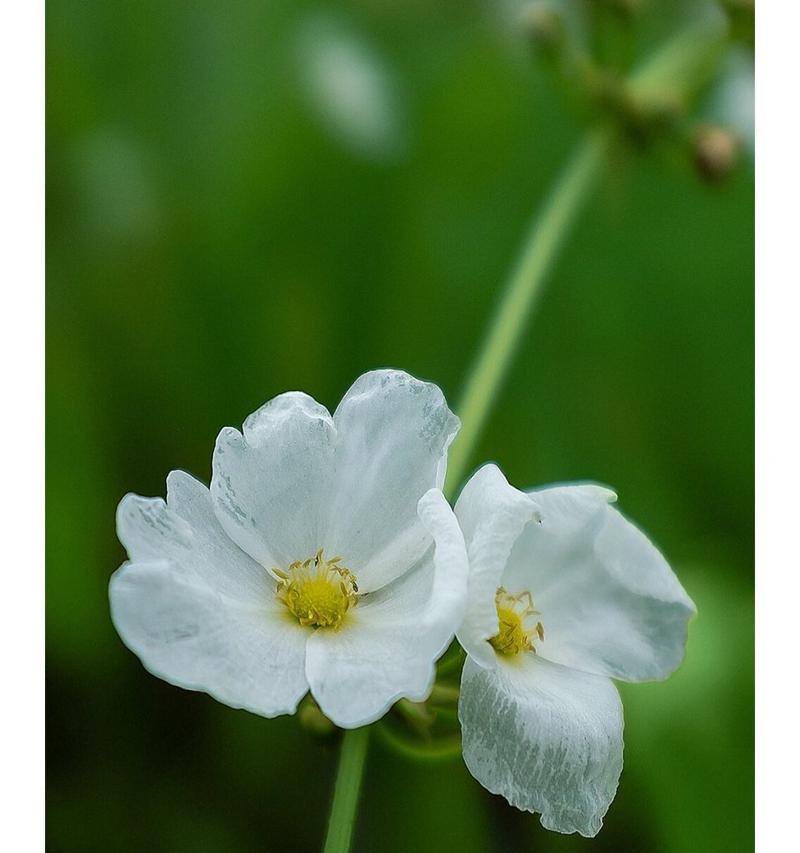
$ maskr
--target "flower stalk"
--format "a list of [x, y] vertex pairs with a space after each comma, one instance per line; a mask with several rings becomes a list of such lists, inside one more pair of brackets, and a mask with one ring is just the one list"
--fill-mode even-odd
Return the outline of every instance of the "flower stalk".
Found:
[[369, 727], [364, 727], [345, 731], [342, 742], [339, 767], [337, 773], [324, 853], [347, 853], [350, 849], [362, 779], [366, 758], [369, 735]]
[[489, 332], [469, 374], [460, 404], [457, 409], [462, 421], [462, 428], [450, 454], [445, 492], [451, 497], [466, 473], [470, 458], [538, 298], [557, 254], [601, 170], [611, 136], [605, 129], [592, 132], [581, 145], [559, 178], [552, 192], [533, 224], [517, 265], [510, 279]]
[[[462, 428], [450, 452], [445, 492], [451, 499], [467, 472], [470, 459], [496, 397], [560, 248], [603, 168], [608, 150], [614, 138], [614, 128], [612, 124], [591, 131], [565, 168], [533, 224], [482, 347], [469, 373], [457, 411], [462, 421]], [[682, 107], [698, 93], [717, 69], [727, 33], [725, 26], [704, 22], [679, 33], [652, 54], [630, 75], [625, 85], [626, 96], [647, 113], [666, 103]]]

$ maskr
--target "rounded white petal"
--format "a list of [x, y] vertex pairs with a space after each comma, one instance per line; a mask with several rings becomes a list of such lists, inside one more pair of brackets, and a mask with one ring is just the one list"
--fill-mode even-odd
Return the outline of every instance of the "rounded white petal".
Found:
[[540, 813], [542, 826], [550, 830], [593, 837], [601, 829], [602, 819], [614, 797], [622, 767], [622, 707], [616, 690], [611, 680], [562, 667], [530, 653], [511, 661], [500, 661], [495, 669], [485, 669], [469, 658], [463, 670], [459, 706], [465, 764], [473, 776], [492, 793], [499, 794], [519, 809]]
[[391, 584], [362, 598], [338, 631], [319, 629], [308, 639], [306, 671], [312, 694], [325, 714], [340, 727], [352, 728], [367, 724], [379, 718], [402, 696], [417, 702], [426, 699], [431, 689], [435, 673], [434, 662], [448, 646], [463, 615], [466, 596], [467, 559], [463, 538], [454, 515], [440, 491], [431, 489], [419, 502], [419, 517], [435, 543], [410, 571]]
[[132, 562], [152, 562], [169, 561], [177, 572], [200, 581], [211, 589], [228, 597], [252, 604], [273, 596], [274, 583], [265, 570], [240, 549], [224, 532], [214, 514], [208, 489], [199, 481], [182, 471], [172, 471], [167, 479], [167, 501], [130, 494], [123, 498], [117, 509], [117, 533]]
[[286, 619], [282, 607], [275, 602], [248, 605], [214, 590], [198, 575], [192, 576], [167, 561], [125, 564], [112, 576], [109, 589], [113, 622], [123, 640], [150, 672], [177, 686], [205, 692], [227, 705], [270, 717], [293, 712], [307, 689], [304, 671], [304, 655], [308, 630]]
[[456, 504], [455, 511], [466, 541], [470, 568], [468, 582], [468, 603], [464, 621], [458, 632], [458, 640], [467, 652], [484, 666], [494, 666], [495, 651], [487, 641], [499, 632], [495, 595], [513, 546], [526, 524], [538, 518], [534, 501], [524, 493], [510, 486], [496, 465], [488, 464], [477, 471], [464, 487]]
[[307, 395], [299, 392], [289, 392], [274, 398], [248, 417], [243, 426], [243, 434], [231, 427], [220, 431], [214, 454], [211, 491], [217, 516], [228, 535], [253, 558], [268, 568], [285, 567], [294, 561], [309, 558], [324, 544], [323, 535], [329, 506], [334, 466], [335, 429], [329, 412]]
[[544, 627], [545, 641], [535, 644], [539, 655], [557, 663], [597, 674], [629, 681], [664, 679], [681, 663], [685, 649], [688, 622], [696, 609], [665, 560], [644, 534], [608, 503], [616, 497], [609, 491], [593, 485], [548, 487], [530, 493], [541, 514], [541, 523], [529, 524], [515, 543], [503, 576], [503, 585], [511, 591], [530, 590]]
[[444, 482], [447, 449], [461, 424], [448, 407], [441, 391], [436, 385], [420, 381], [401, 371], [381, 370], [362, 375], [348, 391], [333, 414], [338, 435], [336, 451], [336, 479], [325, 541], [320, 543], [329, 553], [343, 556], [343, 563], [356, 574], [360, 589], [366, 592], [375, 590], [397, 578], [418, 560], [430, 545], [430, 539], [417, 515], [417, 502], [430, 488], [441, 488]]

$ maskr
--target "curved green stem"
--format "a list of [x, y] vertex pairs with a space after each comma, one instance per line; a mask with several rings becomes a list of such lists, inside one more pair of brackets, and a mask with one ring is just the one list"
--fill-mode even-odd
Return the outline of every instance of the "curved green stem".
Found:
[[451, 495], [465, 475], [473, 450], [483, 428], [492, 404], [505, 376], [528, 320], [558, 251], [600, 172], [610, 135], [604, 130], [598, 130], [588, 136], [559, 178], [554, 189], [534, 222], [516, 268], [510, 279], [487, 337], [469, 374], [458, 411], [462, 421], [462, 428], [450, 453], [446, 491]]
[[[495, 397], [498, 392], [557, 253], [601, 170], [612, 136], [608, 129], [600, 128], [589, 134], [561, 175], [533, 224], [517, 265], [509, 281], [485, 341], [470, 372], [457, 411], [464, 424], [450, 452], [445, 492], [451, 497], [463, 478]], [[691, 26], [680, 32], [655, 51], [629, 78], [628, 85], [635, 96], [660, 100], [674, 93], [684, 99], [695, 95], [718, 65], [726, 34], [726, 28], [712, 21]]]
[[335, 784], [334, 793], [325, 845], [323, 853], [347, 853], [350, 849], [367, 750], [369, 735], [369, 727], [364, 727], [345, 731], [341, 746], [340, 761]]
[[394, 752], [416, 762], [431, 763], [437, 763], [453, 760], [461, 755], [461, 737], [457, 734], [428, 743], [410, 740], [399, 735], [393, 731], [389, 725], [382, 723], [376, 728], [384, 743]]

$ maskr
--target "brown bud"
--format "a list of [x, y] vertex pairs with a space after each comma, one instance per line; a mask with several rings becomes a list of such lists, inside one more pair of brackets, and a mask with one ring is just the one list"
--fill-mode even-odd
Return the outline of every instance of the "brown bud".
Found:
[[738, 138], [732, 131], [717, 125], [705, 124], [696, 131], [693, 147], [693, 153], [695, 166], [702, 177], [711, 182], [719, 182], [728, 176], [738, 162], [740, 145]]

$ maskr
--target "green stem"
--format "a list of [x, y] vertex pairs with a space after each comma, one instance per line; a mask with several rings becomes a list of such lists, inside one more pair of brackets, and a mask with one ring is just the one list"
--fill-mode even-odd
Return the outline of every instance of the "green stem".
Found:
[[345, 731], [342, 741], [341, 750], [326, 840], [323, 853], [347, 853], [350, 849], [367, 750], [369, 735], [369, 727], [363, 727]]
[[603, 129], [589, 135], [559, 178], [553, 191], [533, 224], [516, 268], [510, 279], [484, 344], [469, 374], [458, 411], [462, 421], [462, 428], [450, 454], [446, 492], [451, 495], [465, 475], [471, 456], [535, 304], [557, 253], [600, 172], [609, 141], [609, 134]]
[[[457, 411], [462, 421], [462, 428], [450, 453], [445, 492], [451, 497], [467, 472], [470, 459], [489, 413], [557, 253], [601, 170], [611, 139], [611, 133], [604, 127], [589, 134], [563, 172], [532, 226], [517, 265], [508, 283], [488, 335], [468, 376], [467, 383]], [[706, 21], [680, 32], [655, 51], [629, 78], [628, 85], [633, 95], [646, 99], [662, 100], [672, 94], [684, 99], [694, 96], [717, 68], [726, 36], [726, 27]]]

